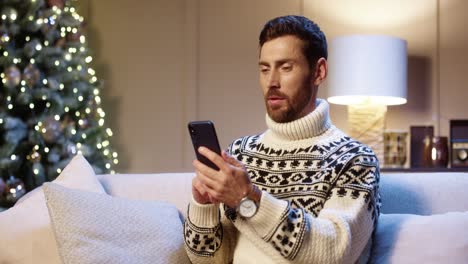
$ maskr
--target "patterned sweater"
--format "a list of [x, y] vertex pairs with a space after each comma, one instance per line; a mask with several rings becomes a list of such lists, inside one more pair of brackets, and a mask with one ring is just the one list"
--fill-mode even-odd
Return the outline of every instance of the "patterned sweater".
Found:
[[192, 263], [366, 263], [371, 245], [371, 237], [379, 215], [380, 202], [379, 189], [379, 170], [377, 158], [369, 148], [351, 139], [330, 123], [327, 101], [317, 99], [316, 109], [307, 116], [289, 123], [276, 123], [267, 115], [266, 119], [268, 130], [260, 135], [248, 136], [235, 140], [229, 147], [228, 152], [244, 164], [254, 184], [262, 190], [262, 197], [256, 215], [249, 219], [238, 217], [235, 211], [225, 206], [203, 205], [196, 203], [193, 199], [189, 206], [184, 232], [187, 251]]

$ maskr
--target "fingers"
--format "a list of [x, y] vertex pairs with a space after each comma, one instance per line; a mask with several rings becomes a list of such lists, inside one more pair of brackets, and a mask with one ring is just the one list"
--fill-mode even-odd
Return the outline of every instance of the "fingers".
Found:
[[223, 149], [222, 154], [222, 156], [225, 161], [231, 165], [236, 166], [234, 167], [239, 167], [239, 168], [243, 167], [243, 164], [239, 161], [230, 155], [225, 151]]
[[211, 161], [221, 170], [227, 166], [227, 165], [223, 158], [216, 153], [205, 147], [200, 147], [199, 149], [198, 147], [198, 152], [207, 158]]

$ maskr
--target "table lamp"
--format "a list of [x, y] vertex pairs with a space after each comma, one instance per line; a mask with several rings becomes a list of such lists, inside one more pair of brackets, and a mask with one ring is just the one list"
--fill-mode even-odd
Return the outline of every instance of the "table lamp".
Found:
[[383, 162], [383, 138], [385, 126], [385, 117], [388, 105], [398, 105], [406, 103], [407, 91], [407, 45], [405, 40], [389, 36], [377, 35], [349, 35], [335, 38], [330, 45], [328, 91], [328, 101], [333, 104], [348, 105], [349, 136], [371, 147], [376, 154], [382, 166]]

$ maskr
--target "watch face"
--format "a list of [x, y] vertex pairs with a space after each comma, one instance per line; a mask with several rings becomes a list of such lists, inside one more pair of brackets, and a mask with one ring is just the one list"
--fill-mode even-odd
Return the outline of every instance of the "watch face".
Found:
[[239, 213], [242, 217], [249, 218], [255, 215], [255, 214], [257, 210], [257, 206], [254, 201], [249, 199], [242, 200], [239, 206]]

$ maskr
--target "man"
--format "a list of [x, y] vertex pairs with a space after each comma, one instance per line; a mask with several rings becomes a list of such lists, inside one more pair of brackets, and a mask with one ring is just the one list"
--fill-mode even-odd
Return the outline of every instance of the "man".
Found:
[[327, 46], [325, 37], [316, 24], [306, 18], [298, 16], [286, 16], [273, 19], [265, 25], [259, 37], [260, 51], [259, 60], [260, 82], [265, 97], [267, 130], [260, 135], [248, 136], [235, 140], [221, 156], [202, 147], [198, 150], [221, 169], [216, 171], [195, 160], [193, 164], [196, 172], [192, 185], [193, 199], [189, 206], [185, 227], [185, 238], [187, 251], [193, 263], [363, 263], [367, 261], [371, 245], [371, 237], [379, 215], [380, 200], [378, 191], [379, 177], [378, 162], [373, 152], [367, 147], [351, 139], [330, 123], [327, 102], [316, 98], [319, 85], [325, 80], [327, 73]]

